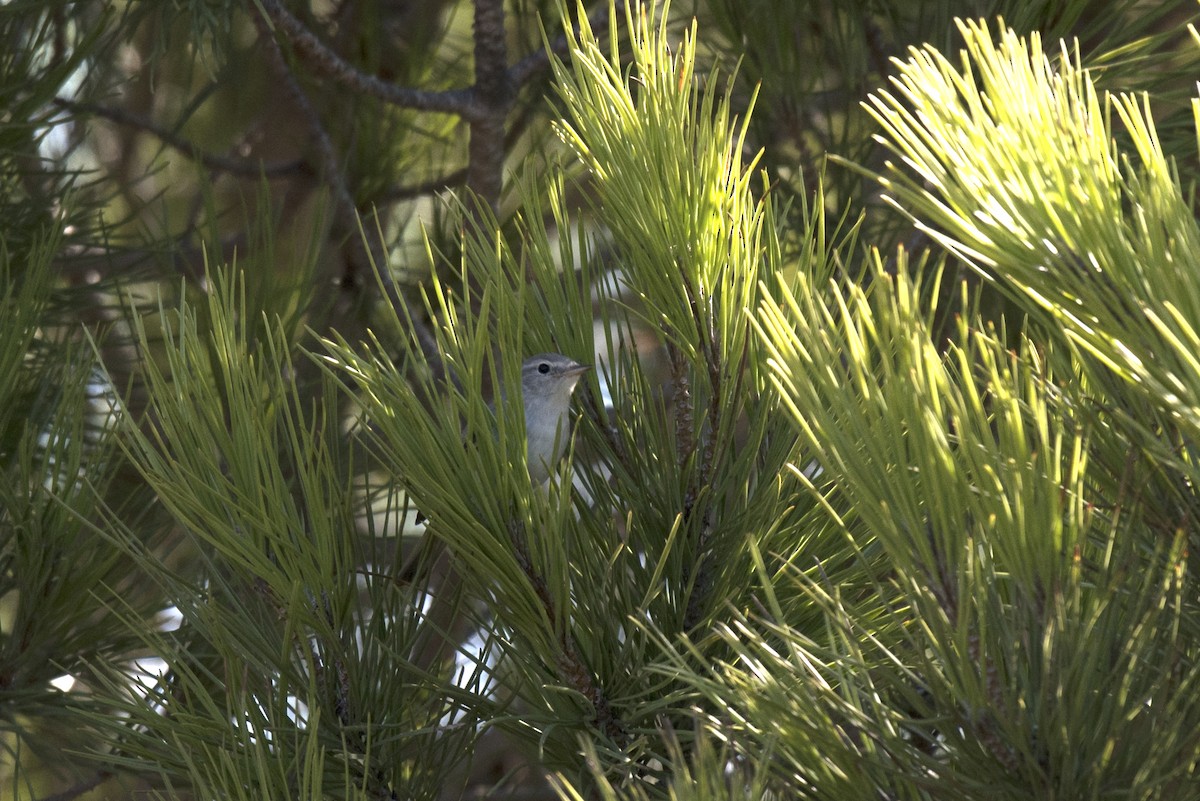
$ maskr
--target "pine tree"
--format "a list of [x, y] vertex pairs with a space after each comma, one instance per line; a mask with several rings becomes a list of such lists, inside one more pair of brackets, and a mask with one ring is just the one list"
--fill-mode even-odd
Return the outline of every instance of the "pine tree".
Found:
[[[1200, 781], [1200, 615], [1189, 560], [1197, 544], [1194, 437], [1200, 424], [1200, 230], [1191, 196], [1200, 112], [1191, 85], [1200, 52], [1190, 3], [1031, 3], [708, 1], [690, 6], [474, 2], [301, 4], [255, 3], [10, 4], [3, 8], [0, 377], [0, 458], [7, 474], [0, 513], [0, 696], [6, 798], [326, 798], [582, 798], [1193, 799]], [[520, 405], [487, 402], [518, 383], [521, 356], [546, 350], [598, 362], [576, 392], [570, 454], [544, 489], [528, 482]]]

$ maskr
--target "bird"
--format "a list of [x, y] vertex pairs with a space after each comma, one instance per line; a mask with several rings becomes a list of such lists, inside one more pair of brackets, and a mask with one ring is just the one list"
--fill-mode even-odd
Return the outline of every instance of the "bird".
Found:
[[[522, 363], [521, 380], [521, 395], [524, 407], [527, 464], [531, 485], [540, 487], [547, 483], [551, 474], [562, 457], [569, 439], [570, 413], [570, 401], [579, 380], [591, 367], [558, 353], [543, 353], [526, 358]], [[506, 403], [510, 394], [501, 387], [497, 403], [489, 403], [489, 409]], [[429, 518], [418, 508], [415, 512], [414, 524], [418, 526], [425, 524]]]
[[[522, 365], [521, 377], [527, 445], [527, 461], [531, 482], [535, 487], [544, 484], [562, 457], [569, 437], [570, 413], [570, 401], [579, 380], [591, 367], [558, 353], [543, 353], [526, 358]], [[501, 403], [505, 397], [502, 391]]]

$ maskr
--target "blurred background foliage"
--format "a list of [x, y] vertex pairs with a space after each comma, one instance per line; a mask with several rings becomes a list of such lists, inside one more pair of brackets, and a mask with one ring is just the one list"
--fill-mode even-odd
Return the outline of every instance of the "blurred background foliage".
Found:
[[[6, 798], [450, 798], [1195, 799], [1200, 778], [1200, 616], [1189, 556], [1198, 546], [1195, 442], [1200, 431], [1200, 231], [1196, 223], [1198, 10], [1194, 0], [843, 0], [689, 0], [643, 5], [541, 0], [131, 1], [10, 0], [0, 6], [0, 746], [0, 793]], [[530, 353], [556, 350], [597, 366], [576, 391], [572, 457], [544, 491], [526, 481], [520, 411], [487, 405]]]

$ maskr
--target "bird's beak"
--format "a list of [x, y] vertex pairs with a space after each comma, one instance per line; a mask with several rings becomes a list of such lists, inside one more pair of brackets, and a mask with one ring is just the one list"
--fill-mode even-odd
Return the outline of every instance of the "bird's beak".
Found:
[[574, 364], [575, 365], [565, 370], [563, 375], [569, 377], [577, 378], [587, 371], [592, 369], [591, 365]]

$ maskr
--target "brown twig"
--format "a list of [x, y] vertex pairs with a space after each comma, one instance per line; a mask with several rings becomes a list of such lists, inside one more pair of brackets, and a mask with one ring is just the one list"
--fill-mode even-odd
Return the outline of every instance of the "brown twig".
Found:
[[373, 96], [389, 103], [411, 109], [449, 113], [471, 119], [479, 112], [473, 91], [469, 89], [442, 91], [421, 90], [394, 84], [362, 72], [347, 62], [329, 48], [277, 0], [259, 0], [259, 4], [271, 23], [284, 34], [299, 56], [319, 73], [363, 94]]
[[[568, 38], [561, 34], [551, 45], [527, 56], [510, 67], [507, 63], [507, 50], [503, 0], [474, 0], [475, 83], [472, 87], [454, 90], [432, 91], [397, 85], [360, 71], [328, 47], [278, 0], [260, 0], [259, 4], [268, 21], [285, 36], [297, 54], [318, 73], [354, 90], [406, 108], [456, 114], [469, 123], [469, 160], [465, 178], [467, 186], [495, 212], [498, 205], [503, 179], [503, 165], [506, 152], [504, 129], [517, 89], [549, 65], [552, 54], [561, 57], [567, 53]], [[409, 197], [427, 193], [453, 181], [424, 183], [412, 190], [398, 190], [388, 194], [388, 199]], [[607, 4], [596, 7], [588, 18], [593, 31], [606, 31], [608, 24]]]
[[[328, 133], [287, 65], [273, 31], [279, 30], [298, 56], [316, 72], [354, 90], [406, 108], [457, 114], [469, 123], [469, 160], [465, 175], [466, 186], [494, 212], [498, 207], [503, 181], [503, 166], [506, 153], [505, 124], [514, 102], [515, 89], [549, 64], [551, 53], [544, 49], [525, 58], [510, 68], [507, 63], [507, 38], [503, 0], [474, 0], [475, 83], [471, 88], [433, 92], [397, 85], [362, 72], [329, 48], [278, 0], [257, 0], [250, 13], [267, 48], [267, 60], [312, 131], [322, 177], [333, 190], [337, 231], [354, 244], [346, 278], [353, 278], [366, 266], [370, 267], [399, 315], [416, 327], [415, 336], [436, 370], [442, 370], [433, 338], [405, 308], [405, 302], [384, 266], [380, 244], [373, 236], [367, 246], [362, 246], [355, 206]], [[387, 201], [428, 193], [458, 178], [455, 174], [439, 181], [388, 193]], [[595, 10], [589, 19], [594, 30], [607, 30], [607, 6]], [[559, 36], [549, 50], [557, 54], [566, 53], [567, 36]]]
[[189, 244], [185, 239], [191, 231], [177, 236], [175, 246], [164, 250], [144, 249], [115, 250], [115, 248], [71, 246], [64, 248], [56, 258], [54, 263], [59, 275], [76, 282], [91, 283], [101, 278], [157, 264], [166, 266], [193, 281], [203, 278], [203, 265], [206, 257], [212, 262], [228, 262], [234, 259], [236, 253], [245, 251], [249, 238], [243, 233], [227, 236], [221, 239], [218, 247], [214, 249], [211, 240], [201, 244]]
[[[535, 75], [549, 67], [551, 55], [563, 59], [569, 54], [569, 40], [565, 34], [560, 34], [550, 45], [548, 50], [543, 48], [522, 58], [509, 69], [509, 79], [513, 86], [521, 87]], [[608, 30], [609, 20], [609, 3], [600, 3], [587, 17], [588, 23], [595, 36], [600, 37]]]
[[[692, 395], [690, 378], [687, 372], [687, 367], [679, 347], [668, 339], [667, 349], [671, 372], [672, 388], [672, 406], [675, 418], [676, 448], [676, 464], [681, 468], [694, 452], [695, 446], [693, 422], [694, 410], [694, 399]], [[685, 506], [689, 500], [685, 497]]]
[[268, 18], [254, 13], [253, 18], [263, 44], [266, 63], [278, 80], [282, 90], [305, 121], [315, 147], [321, 178], [329, 187], [333, 195], [334, 215], [339, 235], [345, 237], [352, 249], [349, 261], [350, 273], [347, 277], [352, 279], [363, 268], [379, 270], [382, 279], [384, 259], [374, 238], [370, 240], [374, 247], [369, 247], [358, 234], [358, 219], [354, 201], [332, 141], [318, 113], [296, 79], [268, 25]]
[[[568, 627], [564, 623], [559, 638], [555, 666], [560, 678], [589, 701], [595, 713], [595, 723], [613, 743], [624, 744], [627, 738], [627, 733], [622, 722], [615, 714], [602, 688], [596, 683], [595, 678], [579, 653], [578, 646]], [[529, 581], [541, 603], [551, 625], [557, 627], [557, 608], [545, 580], [530, 557], [523, 530], [519, 522], [514, 520], [510, 522], [510, 538], [517, 561]]]
[[234, 158], [205, 152], [191, 141], [152, 121], [126, 110], [88, 102], [75, 101], [57, 96], [52, 102], [56, 107], [78, 114], [87, 114], [151, 134], [167, 146], [196, 161], [209, 170], [234, 175], [276, 177], [304, 174], [306, 164], [301, 160], [270, 164], [258, 160]]
[[39, 801], [72, 801], [91, 792], [101, 785], [114, 777], [114, 773], [103, 769], [91, 777], [61, 792], [42, 797]]
[[504, 5], [502, 0], [474, 0], [474, 56], [475, 84], [473, 93], [479, 114], [470, 120], [467, 186], [480, 199], [496, 211], [501, 193], [505, 152], [504, 135], [505, 123], [515, 95], [508, 70]]
[[[697, 433], [695, 425], [695, 399], [692, 392], [691, 381], [682, 352], [675, 344], [668, 342], [668, 352], [672, 376], [676, 437], [676, 460], [680, 470], [695, 453], [697, 445]], [[681, 577], [683, 584], [691, 586], [684, 617], [684, 630], [690, 630], [698, 622], [707, 592], [708, 577], [706, 566], [707, 561], [706, 550], [710, 522], [706, 513], [703, 520], [694, 555], [694, 567], [685, 566], [685, 571]], [[698, 464], [692, 471], [682, 502], [681, 514], [686, 526], [692, 522], [701, 485], [698, 471], [703, 469], [703, 464]]]
[[435, 338], [419, 319], [408, 310], [407, 303], [388, 270], [382, 243], [378, 237], [361, 235], [358, 212], [331, 139], [315, 109], [288, 66], [280, 47], [270, 30], [270, 18], [254, 13], [253, 18], [264, 45], [268, 64], [278, 77], [283, 88], [307, 123], [315, 144], [322, 176], [332, 190], [335, 207], [334, 218], [339, 234], [350, 244], [351, 250], [345, 278], [348, 285], [356, 285], [360, 274], [367, 272], [373, 275], [400, 319], [410, 325], [414, 336], [435, 372], [444, 373], [444, 367]]

